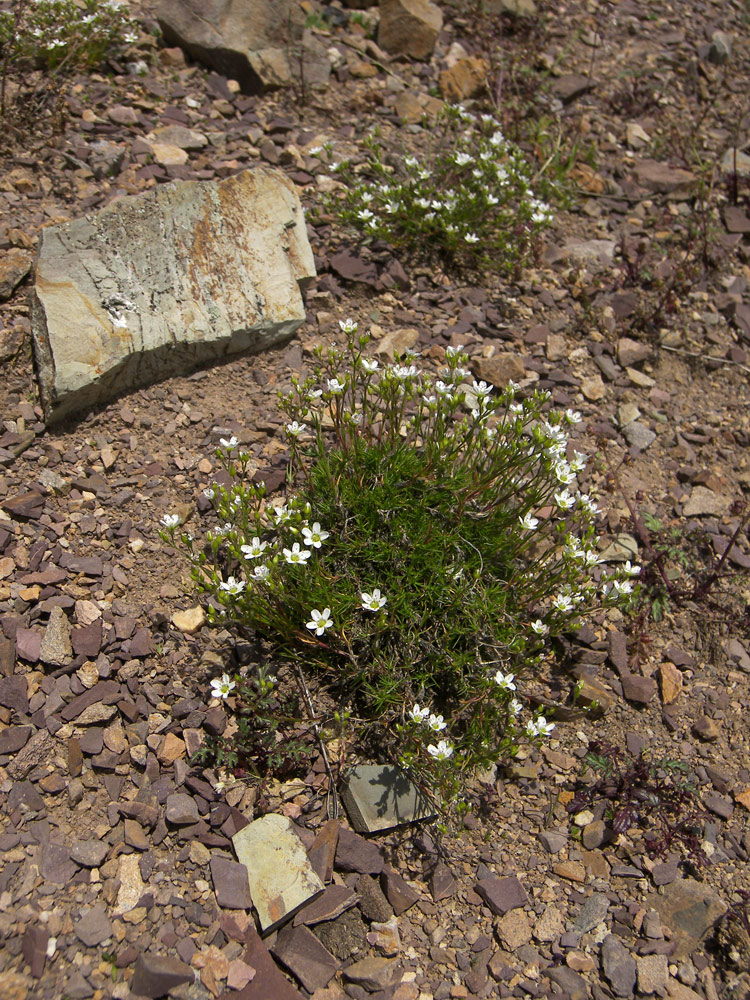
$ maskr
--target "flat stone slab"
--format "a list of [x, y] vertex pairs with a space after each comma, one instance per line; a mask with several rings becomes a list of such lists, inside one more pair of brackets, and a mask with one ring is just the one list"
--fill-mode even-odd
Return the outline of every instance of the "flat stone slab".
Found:
[[387, 829], [433, 817], [435, 813], [428, 799], [422, 795], [416, 785], [399, 768], [388, 765], [361, 765], [352, 769], [345, 777], [341, 797], [353, 826], [358, 831], [368, 833]]
[[310, 864], [303, 843], [295, 832], [291, 820], [279, 814], [269, 814], [251, 823], [235, 834], [232, 839], [238, 860], [247, 867], [251, 898], [258, 915], [262, 933], [268, 933], [283, 923], [307, 902], [322, 892], [324, 885]]
[[280, 171], [264, 166], [215, 182], [183, 181], [158, 187], [142, 195], [119, 199], [100, 211], [66, 223], [41, 230], [32, 301], [32, 335], [46, 420], [54, 422], [76, 411], [99, 404], [124, 391], [195, 369], [201, 364], [244, 351], [260, 351], [292, 335], [306, 317], [300, 289], [316, 275], [301, 205], [293, 183]]

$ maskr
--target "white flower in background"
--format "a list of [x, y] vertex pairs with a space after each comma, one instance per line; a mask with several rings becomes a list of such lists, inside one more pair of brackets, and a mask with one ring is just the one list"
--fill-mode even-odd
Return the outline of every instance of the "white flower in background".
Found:
[[548, 634], [549, 630], [548, 626], [539, 618], [530, 624], [531, 629], [537, 634], [542, 636]]
[[574, 457], [569, 464], [572, 471], [576, 473], [584, 469], [588, 458], [588, 456], [580, 452], [576, 451], [574, 453]]
[[567, 485], [571, 483], [575, 477], [570, 467], [566, 462], [562, 461], [557, 463], [554, 470], [556, 478], [561, 484]]
[[584, 507], [590, 514], [594, 516], [599, 513], [599, 509], [595, 501], [587, 494], [583, 494], [579, 493], [577, 498], [582, 507]]
[[311, 402], [312, 401], [321, 397], [323, 392], [323, 389], [312, 389], [307, 391], [306, 396], [307, 400]]
[[311, 555], [310, 550], [302, 549], [299, 542], [295, 542], [290, 550], [289, 548], [283, 548], [283, 554], [287, 563], [292, 564], [306, 565], [307, 561]]
[[361, 592], [360, 596], [363, 610], [378, 611], [387, 604], [387, 598], [382, 596], [379, 588], [376, 588], [370, 593]]
[[342, 393], [346, 387], [345, 383], [340, 382], [338, 378], [334, 378], [332, 379], [328, 379], [327, 382], [328, 391], [336, 395]]
[[246, 559], [256, 559], [261, 557], [266, 548], [268, 543], [259, 539], [258, 535], [252, 538], [250, 543], [241, 545], [240, 549]]
[[423, 723], [430, 716], [430, 712], [429, 708], [420, 708], [419, 704], [415, 702], [415, 704], [408, 714], [411, 720], [419, 724]]
[[570, 409], [566, 409], [564, 416], [566, 421], [571, 424], [577, 424], [581, 422], [582, 418], [581, 413], [577, 411]]
[[454, 347], [450, 346], [446, 347], [445, 352], [447, 358], [452, 358], [456, 357], [462, 353], [464, 349], [464, 344]]
[[563, 594], [558, 594], [552, 602], [553, 606], [558, 610], [562, 612], [567, 612], [573, 609], [573, 600], [569, 595]]
[[534, 530], [539, 525], [539, 519], [535, 517], [528, 511], [523, 517], [519, 517], [519, 521], [524, 528], [528, 530]]
[[441, 380], [437, 380], [435, 384], [435, 389], [438, 394], [448, 397], [452, 394], [456, 386], [450, 383], [447, 384]]
[[547, 723], [545, 716], [539, 716], [538, 718], [527, 723], [525, 730], [528, 737], [531, 738], [542, 736], [549, 735], [556, 726], [552, 723]]
[[511, 714], [515, 716], [519, 714], [522, 710], [522, 704], [516, 698], [512, 698], [508, 704], [508, 709]]
[[428, 745], [427, 750], [430, 755], [436, 759], [441, 761], [449, 759], [453, 753], [453, 747], [445, 740], [440, 740], [436, 745], [432, 744]]
[[288, 435], [292, 437], [297, 437], [306, 430], [306, 423], [300, 423], [296, 420], [286, 424], [285, 429]]
[[162, 517], [160, 522], [165, 528], [170, 529], [177, 527], [180, 523], [180, 518], [178, 514], [167, 514]]
[[203, 496], [210, 500], [213, 500], [215, 496], [215, 491], [213, 487], [209, 487], [203, 490]]
[[229, 695], [236, 687], [236, 683], [227, 673], [223, 673], [220, 678], [216, 678], [211, 681], [211, 697], [219, 699], [226, 699]]
[[371, 373], [377, 371], [380, 363], [375, 359], [360, 358], [359, 362], [362, 368], [366, 371]]
[[374, 219], [374, 213], [368, 209], [362, 209], [357, 214], [357, 218], [364, 222]]
[[311, 620], [306, 623], [306, 626], [309, 630], [314, 631], [317, 636], [323, 635], [327, 628], [333, 627], [333, 622], [330, 616], [330, 608], [324, 608], [323, 611], [316, 609], [311, 610]]
[[485, 381], [478, 382], [474, 379], [472, 388], [474, 395], [480, 400], [489, 397], [495, 386], [491, 384], [488, 385]]
[[394, 377], [400, 380], [416, 377], [419, 375], [419, 371], [416, 366], [412, 365], [408, 366], [395, 365], [390, 368], [390, 371]]
[[489, 205], [494, 206], [499, 204], [499, 198], [495, 195], [489, 192], [486, 196], [486, 200]]
[[489, 139], [490, 145], [497, 148], [505, 142], [504, 137], [501, 131], [497, 129]]
[[472, 162], [472, 157], [468, 153], [462, 152], [457, 152], [454, 157], [455, 161], [458, 166], [464, 166]]
[[512, 691], [516, 690], [516, 686], [514, 682], [515, 675], [511, 673], [507, 674], [503, 674], [501, 671], [497, 671], [494, 678], [495, 682], [501, 690], [508, 691]]
[[281, 525], [289, 521], [291, 515], [287, 504], [272, 507], [273, 512], [277, 526]]
[[586, 566], [592, 567], [598, 564], [602, 561], [599, 555], [595, 550], [590, 549], [585, 551], [584, 561]]
[[253, 578], [257, 581], [264, 581], [268, 579], [270, 574], [269, 566], [265, 565], [258, 565], [253, 568]]
[[633, 593], [633, 585], [629, 580], [623, 581], [616, 578], [613, 582], [613, 586], [616, 593], [621, 596], [624, 595]]
[[560, 492], [554, 494], [554, 498], [557, 505], [563, 510], [567, 510], [573, 507], [575, 503], [575, 499], [566, 488]]
[[638, 565], [632, 565], [628, 559], [622, 567], [622, 571], [629, 576], [638, 576], [641, 571], [641, 567]]
[[432, 395], [426, 395], [422, 397], [425, 404], [429, 407], [431, 407], [435, 405], [437, 401], [436, 396]]
[[479, 242], [479, 237], [476, 233], [473, 232], [465, 234], [464, 238], [465, 242], [471, 244], [475, 244]]
[[304, 537], [304, 543], [308, 546], [319, 549], [324, 541], [330, 537], [330, 533], [322, 529], [320, 522], [315, 521], [310, 529], [306, 526], [302, 528], [302, 533]]
[[221, 437], [219, 442], [222, 447], [229, 451], [237, 447], [239, 443], [239, 441], [234, 435], [228, 439], [222, 438]]
[[244, 582], [238, 580], [233, 576], [229, 576], [226, 582], [219, 583], [219, 589], [227, 593], [231, 596], [238, 596], [243, 592], [246, 586]]
[[436, 732], [438, 732], [446, 728], [447, 726], [442, 715], [430, 714], [427, 724], [429, 728]]

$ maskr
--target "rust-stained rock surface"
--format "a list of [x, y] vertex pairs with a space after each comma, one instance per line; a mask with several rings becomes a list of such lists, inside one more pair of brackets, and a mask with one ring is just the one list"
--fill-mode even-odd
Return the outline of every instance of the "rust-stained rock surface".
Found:
[[292, 182], [280, 171], [262, 166], [217, 182], [174, 182], [137, 197], [119, 199], [95, 214], [42, 230], [32, 300], [33, 339], [42, 399], [48, 421], [103, 402], [125, 390], [189, 371], [202, 363], [247, 350], [259, 351], [291, 335], [306, 318], [300, 289], [315, 273], [300, 203]]

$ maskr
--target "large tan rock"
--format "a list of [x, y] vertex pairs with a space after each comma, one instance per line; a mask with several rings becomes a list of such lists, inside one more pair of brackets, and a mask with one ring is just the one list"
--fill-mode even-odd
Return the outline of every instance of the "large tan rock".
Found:
[[176, 182], [132, 198], [122, 198], [93, 215], [42, 230], [32, 300], [32, 332], [42, 400], [48, 420], [53, 421], [130, 389], [191, 370], [203, 363], [242, 351], [259, 351], [291, 335], [306, 318], [300, 288], [316, 274], [299, 198], [292, 182], [280, 171], [263, 166], [217, 182]]
[[180, 46], [193, 58], [238, 81], [246, 92], [254, 93], [289, 84], [300, 77], [298, 61], [303, 60], [303, 76], [306, 84], [315, 86], [326, 83], [331, 67], [320, 49], [304, 30], [305, 15], [299, 0], [161, 0], [157, 10], [157, 17], [166, 41]]
[[410, 56], [417, 59], [427, 59], [431, 55], [443, 25], [443, 18], [439, 7], [427, 0], [380, 0], [380, 17], [378, 35], [378, 44], [392, 55]]

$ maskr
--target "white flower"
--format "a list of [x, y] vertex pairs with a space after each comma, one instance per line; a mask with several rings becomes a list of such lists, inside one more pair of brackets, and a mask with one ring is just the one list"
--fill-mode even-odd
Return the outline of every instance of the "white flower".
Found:
[[564, 415], [567, 422], [571, 424], [576, 424], [582, 421], [582, 417], [580, 413], [571, 409], [567, 409]]
[[453, 358], [458, 356], [464, 349], [464, 345], [460, 345], [456, 347], [449, 346], [445, 348], [445, 353], [447, 358]]
[[574, 506], [575, 502], [575, 499], [566, 488], [560, 492], [553, 495], [556, 503], [561, 509], [566, 510]]
[[588, 456], [575, 450], [573, 460], [569, 463], [572, 471], [576, 473], [583, 470], [585, 467]]
[[338, 378], [335, 378], [327, 380], [328, 391], [336, 395], [342, 393], [346, 387], [345, 383], [340, 382]]
[[493, 147], [497, 147], [503, 144], [504, 140], [504, 137], [501, 131], [498, 130], [490, 137], [489, 142]]
[[169, 529], [177, 527], [180, 523], [180, 518], [178, 514], [165, 514], [161, 519], [160, 523], [165, 527]]
[[374, 213], [368, 209], [362, 209], [357, 214], [357, 218], [364, 222], [365, 222], [374, 218]]
[[378, 360], [374, 359], [360, 358], [360, 364], [362, 368], [366, 371], [371, 373], [376, 371], [379, 366]]
[[311, 552], [306, 549], [301, 549], [299, 542], [295, 542], [291, 549], [283, 548], [283, 554], [287, 563], [294, 564], [306, 565], [307, 561], [311, 557]]
[[429, 728], [436, 732], [439, 732], [447, 727], [447, 723], [445, 723], [442, 715], [438, 715], [430, 714], [427, 724]]
[[209, 487], [203, 490], [203, 496], [210, 500], [213, 500], [215, 495], [215, 490], [211, 487]]
[[447, 384], [441, 380], [436, 380], [435, 387], [436, 391], [439, 395], [450, 396], [455, 389], [455, 385], [451, 384]]
[[254, 559], [259, 558], [267, 547], [267, 542], [260, 540], [258, 536], [254, 536], [251, 540], [250, 544], [244, 544], [239, 547], [246, 559]]
[[508, 709], [513, 716], [518, 715], [522, 709], [522, 705], [516, 698], [512, 698], [508, 704]]
[[301, 424], [296, 421], [286, 424], [285, 428], [288, 435], [294, 437], [298, 437], [306, 428], [306, 424], [302, 423]]
[[324, 634], [326, 629], [333, 626], [333, 622], [330, 616], [330, 608], [324, 608], [322, 612], [316, 609], [311, 610], [311, 620], [306, 623], [306, 627], [310, 630], [315, 632], [316, 635], [320, 636]]
[[437, 745], [432, 744], [428, 745], [427, 750], [431, 756], [440, 761], [449, 759], [453, 753], [453, 747], [445, 740], [440, 740]]
[[471, 244], [475, 244], [479, 242], [479, 237], [476, 233], [473, 232], [465, 234], [464, 238], [465, 242]]
[[559, 594], [554, 599], [552, 603], [556, 609], [562, 612], [570, 611], [573, 607], [573, 600], [569, 595]]
[[269, 566], [265, 565], [258, 565], [253, 568], [253, 576], [256, 581], [263, 581], [267, 580], [270, 574]]
[[529, 511], [523, 517], [519, 517], [519, 521], [523, 527], [529, 530], [534, 530], [538, 526], [539, 522], [538, 518], [534, 517]]
[[600, 563], [601, 559], [597, 552], [590, 549], [585, 551], [584, 559], [585, 565], [591, 567], [596, 565]]
[[394, 377], [400, 380], [418, 376], [419, 375], [419, 371], [416, 366], [412, 365], [408, 366], [394, 365], [390, 368], [390, 371]]
[[231, 596], [237, 596], [243, 592], [246, 586], [243, 581], [236, 580], [234, 576], [229, 576], [226, 582], [219, 583], [219, 589], [226, 592]]
[[211, 697], [219, 699], [226, 699], [236, 686], [236, 682], [229, 677], [228, 673], [223, 673], [221, 678], [216, 678], [211, 681]]
[[235, 436], [231, 436], [229, 439], [221, 438], [219, 442], [221, 446], [227, 450], [232, 450], [238, 446], [239, 440]]
[[486, 200], [489, 205], [494, 206], [499, 204], [499, 198], [495, 195], [489, 192], [486, 196]]
[[623, 581], [616, 578], [613, 582], [613, 587], [618, 595], [623, 595], [632, 593], [633, 589], [633, 585], [629, 580]]
[[287, 503], [278, 507], [275, 506], [272, 508], [276, 523], [277, 526], [286, 523], [290, 518], [290, 513]]
[[561, 461], [556, 464], [555, 469], [555, 476], [560, 483], [567, 485], [571, 483], [575, 477], [570, 467], [567, 462]]
[[457, 165], [459, 166], [463, 166], [468, 164], [472, 161], [472, 157], [468, 153], [462, 152], [456, 153], [454, 158]]
[[530, 627], [536, 634], [541, 635], [546, 635], [549, 631], [548, 627], [540, 618], [531, 623]]
[[529, 722], [526, 726], [526, 735], [532, 738], [549, 734], [556, 726], [552, 723], [547, 723], [545, 716], [539, 716], [538, 719]]
[[638, 576], [641, 571], [641, 567], [638, 565], [631, 565], [629, 560], [624, 563], [622, 570], [626, 575], [631, 576]]
[[516, 690], [516, 686], [514, 682], [515, 675], [511, 673], [504, 675], [501, 671], [497, 671], [494, 678], [496, 684], [504, 691], [512, 691]]
[[308, 401], [312, 401], [321, 397], [323, 390], [319, 389], [311, 390], [313, 389], [307, 391], [306, 397]]
[[387, 603], [387, 598], [382, 596], [379, 588], [375, 588], [371, 594], [363, 592], [360, 594], [363, 610], [378, 611]]
[[473, 393], [478, 399], [482, 399], [488, 397], [494, 389], [494, 385], [490, 384], [489, 385], [484, 381], [477, 382], [475, 379], [473, 382]]
[[426, 720], [430, 715], [430, 710], [427, 708], [420, 708], [419, 704], [415, 702], [415, 704], [408, 714], [411, 720], [420, 724]]
[[311, 529], [306, 526], [302, 528], [305, 544], [314, 548], [319, 549], [324, 541], [330, 537], [329, 533], [321, 528], [320, 522], [315, 521]]

